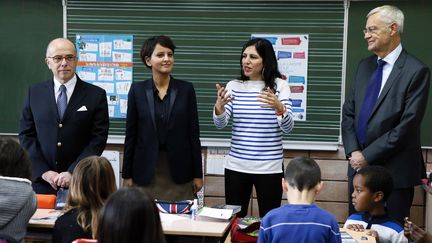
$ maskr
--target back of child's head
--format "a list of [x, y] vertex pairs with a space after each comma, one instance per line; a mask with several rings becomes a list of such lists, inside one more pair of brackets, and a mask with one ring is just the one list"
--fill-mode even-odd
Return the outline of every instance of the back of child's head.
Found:
[[30, 179], [31, 177], [31, 162], [29, 157], [26, 151], [19, 145], [17, 141], [16, 141], [11, 138], [0, 138], [0, 176], [12, 177], [16, 177]]
[[133, 242], [140, 243], [144, 242], [163, 243], [165, 242], [160, 219], [159, 212], [152, 197], [145, 189], [137, 187], [128, 187], [126, 188], [121, 188], [110, 196], [102, 210], [99, 219], [99, 223], [97, 231], [97, 238], [98, 242], [111, 243], [126, 243]]
[[87, 231], [91, 229], [95, 230], [97, 226], [97, 216], [105, 201], [116, 189], [115, 178], [111, 164], [105, 157], [91, 156], [81, 160], [74, 169], [69, 189], [65, 210], [69, 210], [75, 208], [79, 209], [78, 222], [83, 229]]
[[286, 168], [285, 173], [285, 180], [291, 187], [296, 188], [300, 191], [306, 190], [310, 190], [312, 189], [321, 182], [321, 172], [319, 167], [317, 163], [313, 159], [304, 157], [296, 157], [290, 161]]
[[379, 166], [366, 166], [358, 171], [356, 175], [361, 175], [363, 178], [364, 184], [363, 186], [367, 188], [371, 193], [382, 191], [384, 195], [382, 202], [386, 201], [390, 195], [393, 189], [393, 180], [391, 175], [386, 168]]

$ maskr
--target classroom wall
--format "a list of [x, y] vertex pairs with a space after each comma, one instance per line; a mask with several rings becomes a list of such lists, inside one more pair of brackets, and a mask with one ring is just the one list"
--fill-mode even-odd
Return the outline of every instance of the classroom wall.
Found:
[[[0, 110], [0, 121], [3, 126], [15, 131], [19, 128], [16, 121], [21, 109], [22, 98], [29, 82], [38, 82], [51, 75], [43, 61], [46, 45], [51, 39], [62, 35], [62, 16], [61, 1], [57, 0], [1, 0], [0, 8], [4, 14], [0, 15], [0, 25], [2, 29], [0, 41], [2, 53], [0, 57], [0, 81], [3, 87], [6, 82], [14, 85], [9, 85], [12, 89], [0, 89], [0, 104], [8, 104], [5, 108]], [[296, 156], [304, 156], [316, 159], [320, 166], [325, 184], [322, 192], [317, 199], [317, 203], [335, 215], [341, 224], [346, 219], [348, 212], [347, 178], [346, 174], [347, 166], [342, 145], [334, 152], [329, 152], [306, 150], [284, 150], [285, 162]], [[363, 22], [358, 23], [352, 19], [364, 18], [364, 14], [374, 5], [379, 5], [373, 1], [351, 2], [348, 42], [347, 81], [351, 79], [358, 61], [363, 57], [369, 55], [362, 41], [361, 31]], [[427, 60], [431, 52], [416, 52], [418, 46], [428, 45], [428, 37], [418, 38], [417, 35], [429, 35], [427, 21], [418, 21], [408, 17], [407, 27], [411, 24], [419, 28], [407, 28], [404, 38], [407, 42], [406, 47], [421, 58]], [[224, 202], [224, 187], [223, 176], [215, 175], [205, 175], [205, 204], [211, 205]], [[422, 189], [417, 188], [411, 214], [413, 221], [419, 225], [424, 225], [424, 193]], [[428, 6], [418, 12], [420, 17], [427, 16], [431, 13], [428, 9], [431, 4], [426, 1], [386, 1], [386, 3], [400, 5], [412, 12], [416, 11], [415, 6]], [[428, 170], [432, 170], [432, 149], [424, 149], [424, 156]], [[257, 215], [257, 205], [254, 194], [251, 198], [250, 214]], [[120, 151], [122, 162], [123, 156], [123, 145], [111, 145], [107, 145], [107, 150], [113, 150]], [[204, 146], [202, 154], [206, 155], [207, 150]], [[33, 79], [30, 81], [25, 79], [29, 76]], [[415, 9], [409, 9], [410, 4]], [[282, 203], [287, 203], [282, 197]], [[35, 38], [40, 41], [35, 42]]]

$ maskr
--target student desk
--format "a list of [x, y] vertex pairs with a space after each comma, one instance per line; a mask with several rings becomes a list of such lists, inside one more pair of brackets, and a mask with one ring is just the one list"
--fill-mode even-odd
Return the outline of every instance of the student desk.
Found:
[[[190, 215], [160, 214], [164, 234], [168, 235], [191, 236], [201, 237], [203, 242], [224, 242], [229, 232], [232, 221], [218, 221], [220, 222], [213, 221], [191, 220]], [[51, 236], [50, 233], [53, 227], [56, 219], [59, 215], [60, 211], [49, 209], [37, 209], [36, 213], [31, 218], [28, 225], [28, 238], [35, 239], [49, 240]]]

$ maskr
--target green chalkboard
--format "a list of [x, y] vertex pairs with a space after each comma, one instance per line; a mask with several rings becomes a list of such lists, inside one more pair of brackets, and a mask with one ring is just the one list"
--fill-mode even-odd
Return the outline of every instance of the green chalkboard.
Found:
[[[309, 34], [308, 92], [307, 99], [307, 122], [295, 122], [295, 130], [284, 138], [290, 141], [306, 141], [326, 142], [335, 144], [339, 143], [340, 125], [340, 111], [342, 87], [344, 5], [342, 1], [234, 1], [220, 0], [198, 1], [107, 1], [101, 2], [68, 0], [67, 5], [67, 34], [70, 39], [74, 40], [76, 34], [90, 33], [127, 34], [134, 34], [134, 81], [141, 81], [150, 78], [149, 70], [141, 63], [138, 55], [141, 43], [149, 36], [163, 34], [171, 36], [177, 46], [175, 55], [176, 65], [173, 73], [175, 77], [190, 81], [194, 84], [197, 94], [201, 134], [201, 138], [230, 138], [231, 129], [215, 130], [212, 119], [212, 109], [215, 99], [215, 83], [225, 83], [239, 76], [241, 47], [250, 37], [252, 33]], [[124, 135], [124, 119], [111, 120], [110, 134]]]
[[[404, 12], [405, 20], [404, 32], [402, 36], [402, 45], [409, 52], [417, 57], [424, 62], [427, 66], [432, 67], [432, 51], [430, 51], [432, 33], [431, 29], [432, 11], [432, 2], [425, 0], [417, 0], [413, 1], [385, 1], [385, 4], [396, 5]], [[349, 21], [347, 57], [347, 79], [346, 90], [349, 90], [358, 62], [362, 59], [372, 54], [367, 51], [367, 47], [362, 30], [365, 26], [367, 13], [374, 8], [384, 4], [380, 1], [356, 1], [350, 3], [349, 10]], [[422, 145], [428, 148], [432, 146], [432, 115], [432, 93], [430, 91], [427, 110], [422, 125]]]
[[0, 0], [0, 82], [1, 86], [0, 91], [0, 133], [8, 133], [17, 134], [19, 127], [19, 117], [21, 112], [23, 100], [30, 84], [42, 81], [52, 77], [52, 73], [47, 67], [44, 61], [46, 48], [50, 40], [62, 36], [62, 3], [58, 0]]

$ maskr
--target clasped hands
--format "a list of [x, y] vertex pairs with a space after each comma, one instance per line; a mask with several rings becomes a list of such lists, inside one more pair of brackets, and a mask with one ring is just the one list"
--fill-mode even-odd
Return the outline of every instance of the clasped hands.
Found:
[[41, 175], [43, 180], [47, 181], [51, 186], [54, 190], [57, 190], [60, 186], [61, 188], [65, 188], [69, 187], [72, 175], [69, 171], [59, 173], [54, 171], [48, 171]]
[[356, 171], [358, 171], [366, 166], [367, 166], [367, 162], [363, 155], [361, 151], [357, 150], [351, 153], [351, 157], [349, 159], [350, 166]]

